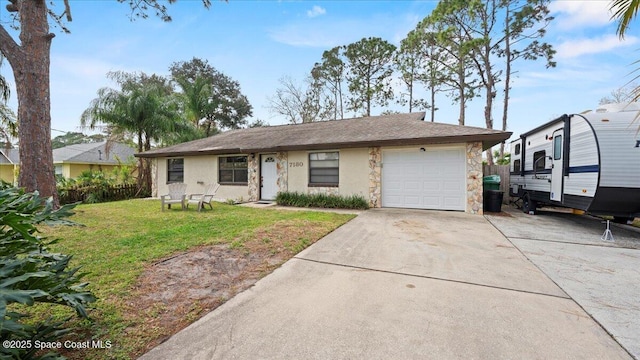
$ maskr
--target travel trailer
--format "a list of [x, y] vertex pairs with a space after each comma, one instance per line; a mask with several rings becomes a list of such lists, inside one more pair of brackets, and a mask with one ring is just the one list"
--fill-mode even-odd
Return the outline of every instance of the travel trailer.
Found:
[[510, 195], [522, 199], [522, 208], [524, 212], [533, 214], [538, 207], [545, 205], [566, 207], [583, 210], [593, 214], [614, 216], [615, 221], [626, 222], [640, 215], [640, 102], [629, 104], [611, 104], [602, 106], [594, 112], [562, 116], [523, 134], [511, 144], [510, 183]]

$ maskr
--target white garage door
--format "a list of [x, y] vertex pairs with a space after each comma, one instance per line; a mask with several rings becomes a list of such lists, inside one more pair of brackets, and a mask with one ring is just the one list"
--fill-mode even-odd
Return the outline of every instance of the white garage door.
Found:
[[383, 151], [382, 184], [382, 207], [388, 207], [451, 210], [466, 210], [466, 160], [464, 148], [433, 148], [425, 147], [426, 151], [413, 150], [409, 151]]

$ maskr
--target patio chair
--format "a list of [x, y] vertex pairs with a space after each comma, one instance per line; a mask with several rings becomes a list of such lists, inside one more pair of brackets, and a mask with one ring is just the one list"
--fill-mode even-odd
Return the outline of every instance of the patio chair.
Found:
[[197, 204], [198, 211], [201, 211], [205, 204], [207, 205], [213, 210], [212, 204], [213, 198], [216, 194], [220, 186], [221, 185], [217, 183], [213, 183], [206, 186], [203, 194], [190, 194], [186, 204], [187, 208], [189, 204]]
[[171, 209], [171, 204], [180, 204], [183, 211], [186, 207], [186, 192], [187, 184], [183, 183], [172, 183], [168, 185], [169, 190], [169, 194], [161, 196], [162, 210], [163, 212], [166, 204], [169, 209]]

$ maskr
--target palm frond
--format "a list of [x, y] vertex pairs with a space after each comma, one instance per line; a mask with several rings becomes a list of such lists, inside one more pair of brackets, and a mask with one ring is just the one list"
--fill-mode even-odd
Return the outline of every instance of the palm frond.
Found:
[[612, 14], [611, 20], [618, 20], [618, 26], [616, 32], [621, 39], [623, 39], [631, 21], [637, 16], [638, 11], [640, 7], [640, 0], [613, 0], [610, 6], [610, 10]]

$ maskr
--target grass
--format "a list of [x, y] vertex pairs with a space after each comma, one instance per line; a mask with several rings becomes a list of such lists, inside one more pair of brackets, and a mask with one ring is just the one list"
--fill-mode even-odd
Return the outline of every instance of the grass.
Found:
[[[153, 311], [145, 309], [132, 316], [130, 311], [132, 287], [145, 269], [156, 261], [197, 246], [223, 244], [249, 252], [258, 249], [274, 254], [286, 253], [283, 258], [289, 258], [315, 241], [351, 219], [353, 215], [318, 212], [305, 212], [249, 208], [215, 203], [213, 211], [196, 212], [193, 208], [187, 211], [173, 210], [161, 212], [159, 200], [132, 200], [125, 201], [77, 206], [72, 220], [85, 226], [40, 228], [45, 236], [61, 239], [59, 243], [52, 246], [52, 251], [75, 255], [71, 266], [81, 266], [92, 291], [99, 299], [90, 313], [93, 322], [82, 322], [76, 338], [81, 335], [98, 340], [110, 340], [113, 345], [110, 350], [98, 349], [65, 353], [68, 357], [98, 359], [129, 358], [140, 354], [152, 338], [161, 336], [161, 331], [154, 329], [143, 331], [130, 331], [132, 327], [146, 321], [145, 316], [153, 316]], [[39, 309], [41, 315], [62, 317], [69, 314], [57, 309]], [[278, 227], [286, 230], [275, 231]]]

